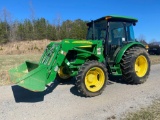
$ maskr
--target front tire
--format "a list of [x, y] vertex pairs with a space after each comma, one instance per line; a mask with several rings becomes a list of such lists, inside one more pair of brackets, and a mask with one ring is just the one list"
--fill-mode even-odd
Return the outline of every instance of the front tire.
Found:
[[69, 70], [64, 66], [61, 66], [58, 71], [57, 73], [57, 77], [56, 78], [58, 82], [63, 83], [70, 81], [72, 78], [69, 73], [65, 72]]
[[144, 48], [140, 47], [133, 47], [131, 48], [125, 52], [121, 61], [121, 66], [123, 78], [127, 83], [135, 84], [139, 84], [144, 83], [147, 79], [149, 75], [150, 71], [150, 62], [149, 57], [147, 52]]
[[101, 94], [103, 91], [105, 89], [108, 78], [108, 75], [106, 67], [104, 66], [105, 65], [96, 61], [89, 61], [85, 63], [80, 67], [77, 77], [76, 75], [76, 85], [78, 90], [83, 96], [88, 97], [93, 97]]

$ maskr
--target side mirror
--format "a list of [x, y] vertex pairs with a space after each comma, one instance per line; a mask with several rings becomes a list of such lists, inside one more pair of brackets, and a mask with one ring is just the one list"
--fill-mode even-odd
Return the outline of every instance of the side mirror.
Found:
[[136, 23], [133, 23], [133, 26], [136, 26]]

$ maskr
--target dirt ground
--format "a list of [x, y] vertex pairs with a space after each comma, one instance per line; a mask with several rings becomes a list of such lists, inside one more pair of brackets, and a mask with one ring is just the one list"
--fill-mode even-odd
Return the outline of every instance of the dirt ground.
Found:
[[[74, 84], [74, 79], [64, 84], [60, 84], [57, 80], [52, 84], [43, 92], [32, 92], [25, 89], [16, 85], [0, 86], [0, 120], [53, 120], [111, 120], [120, 120], [120, 118], [124, 118], [127, 113], [136, 111], [151, 105], [153, 100], [158, 99], [160, 96], [159, 84], [160, 84], [159, 74], [160, 68], [160, 64], [152, 65], [150, 75], [148, 79], [144, 84], [138, 85], [132, 85], [123, 83], [118, 77], [110, 79], [110, 83], [106, 87], [106, 88], [100, 96], [93, 97], [89, 98], [82, 97], [77, 90]], [[160, 120], [158, 119], [147, 119], [150, 120]], [[146, 119], [138, 119], [141, 120], [148, 120]], [[132, 120], [138, 120], [137, 118]], [[133, 119], [128, 119], [131, 120]]]
[[160, 64], [160, 55], [150, 55], [149, 58], [150, 56], [150, 60], [152, 65], [155, 64]]

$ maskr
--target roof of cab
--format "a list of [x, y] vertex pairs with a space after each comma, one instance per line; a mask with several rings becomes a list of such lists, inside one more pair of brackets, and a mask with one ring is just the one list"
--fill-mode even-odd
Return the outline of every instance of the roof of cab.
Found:
[[[100, 18], [96, 20], [93, 21], [96, 22], [103, 20], [112, 21], [120, 21], [127, 22], [131, 22], [135, 23], [138, 22], [138, 19], [132, 17], [124, 16], [110, 15], [106, 16]], [[89, 24], [93, 22], [89, 22], [88, 24]]]

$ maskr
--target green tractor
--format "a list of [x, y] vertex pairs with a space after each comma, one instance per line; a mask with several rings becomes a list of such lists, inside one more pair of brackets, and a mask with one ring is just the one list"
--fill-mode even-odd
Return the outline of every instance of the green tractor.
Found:
[[64, 39], [60, 42], [51, 42], [46, 48], [39, 62], [40, 63], [35, 63], [27, 61], [19, 66], [10, 70], [9, 72], [11, 81], [19, 85], [20, 86], [35, 92], [44, 91], [49, 83], [54, 82], [54, 80], [58, 80], [62, 82], [69, 81], [71, 77], [75, 77], [77, 89], [83, 96], [87, 97], [91, 97], [96, 96], [101, 94], [105, 88], [108, 80], [108, 75], [110, 74], [114, 76], [122, 76], [124, 80], [128, 83], [133, 84], [139, 84], [144, 83], [147, 79], [149, 75], [150, 69], [150, 61], [146, 50], [144, 45], [136, 41], [134, 37], [134, 33], [133, 28], [138, 20], [134, 18], [118, 16], [106, 16], [91, 22], [87, 24], [88, 28], [87, 40]]

